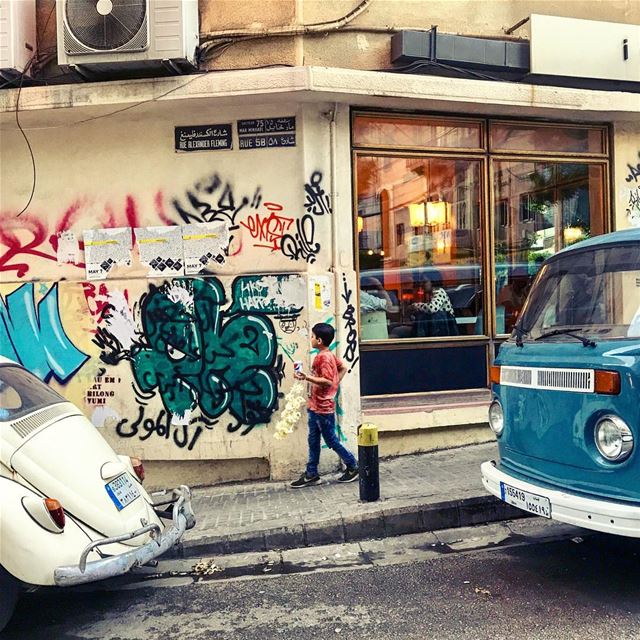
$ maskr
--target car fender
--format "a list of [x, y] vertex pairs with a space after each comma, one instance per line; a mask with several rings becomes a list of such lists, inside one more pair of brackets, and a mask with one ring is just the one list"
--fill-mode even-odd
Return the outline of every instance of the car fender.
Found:
[[[53, 533], [43, 528], [32, 518], [22, 505], [22, 499], [26, 496], [43, 497], [14, 480], [0, 476], [0, 561], [0, 565], [16, 578], [29, 585], [54, 585], [54, 568], [63, 565], [77, 563], [83, 549], [91, 542], [91, 538], [68, 516], [62, 533]], [[92, 551], [88, 560], [97, 560], [100, 556]]]

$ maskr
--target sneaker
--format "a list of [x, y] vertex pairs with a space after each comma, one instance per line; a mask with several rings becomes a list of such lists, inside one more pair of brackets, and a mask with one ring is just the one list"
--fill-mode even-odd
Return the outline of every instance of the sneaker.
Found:
[[337, 481], [343, 483], [348, 483], [356, 480], [359, 476], [359, 470], [357, 467], [351, 469], [347, 468], [343, 475], [339, 477]]
[[320, 481], [320, 477], [317, 475], [312, 477], [308, 477], [304, 472], [297, 481], [296, 480], [290, 483], [290, 486], [294, 488], [300, 488], [308, 486], [317, 485]]

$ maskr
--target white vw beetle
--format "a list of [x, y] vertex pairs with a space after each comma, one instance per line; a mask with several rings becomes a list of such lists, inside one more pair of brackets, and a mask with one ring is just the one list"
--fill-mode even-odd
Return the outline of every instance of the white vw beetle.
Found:
[[[74, 406], [21, 366], [0, 356], [0, 632], [10, 618], [21, 590], [44, 585], [71, 586], [113, 577], [150, 562], [180, 540], [184, 532], [195, 524], [189, 487], [180, 486], [162, 504], [155, 504], [141, 485], [144, 474], [140, 461], [116, 455], [89, 420]], [[170, 520], [165, 526], [160, 518]]]

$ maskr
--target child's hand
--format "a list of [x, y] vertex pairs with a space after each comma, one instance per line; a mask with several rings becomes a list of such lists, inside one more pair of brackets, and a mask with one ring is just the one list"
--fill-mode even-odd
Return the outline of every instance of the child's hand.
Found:
[[306, 380], [307, 377], [305, 373], [300, 371], [294, 373], [294, 377], [299, 380]]

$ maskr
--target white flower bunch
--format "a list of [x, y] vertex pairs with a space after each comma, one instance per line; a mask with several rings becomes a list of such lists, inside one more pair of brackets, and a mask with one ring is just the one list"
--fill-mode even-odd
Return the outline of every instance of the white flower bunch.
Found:
[[305, 387], [302, 382], [296, 381], [285, 396], [284, 401], [285, 406], [278, 420], [275, 425], [275, 430], [274, 437], [280, 440], [285, 439], [287, 435], [291, 434], [302, 416], [300, 409], [306, 403], [305, 392]]

